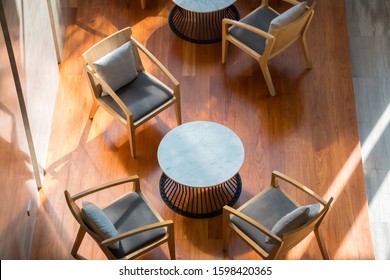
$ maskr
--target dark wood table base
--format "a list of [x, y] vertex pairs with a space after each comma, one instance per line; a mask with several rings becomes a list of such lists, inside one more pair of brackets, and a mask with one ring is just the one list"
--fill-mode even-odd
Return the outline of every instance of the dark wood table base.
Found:
[[203, 44], [219, 42], [222, 38], [222, 19], [227, 18], [239, 20], [240, 18], [239, 12], [236, 7], [232, 5], [224, 9], [212, 12], [205, 12], [203, 13], [186, 10], [176, 5], [171, 11], [169, 17], [169, 23], [170, 27], [175, 34], [182, 39], [194, 43]]
[[224, 183], [210, 187], [191, 187], [177, 183], [163, 173], [160, 179], [160, 193], [163, 200], [170, 209], [181, 215], [193, 218], [206, 218], [216, 216], [222, 213], [222, 208], [226, 205], [233, 206], [238, 199], [241, 193], [242, 187], [241, 177], [238, 173], [233, 177]]

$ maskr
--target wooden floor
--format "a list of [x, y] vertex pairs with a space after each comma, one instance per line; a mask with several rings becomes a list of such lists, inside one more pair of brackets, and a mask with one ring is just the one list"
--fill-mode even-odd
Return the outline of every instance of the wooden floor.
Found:
[[[197, 45], [185, 42], [174, 35], [167, 24], [167, 18], [173, 3], [167, 0], [148, 0], [146, 10], [141, 10], [139, 1], [133, 1], [127, 6], [126, 1], [84, 0], [72, 8], [63, 61], [60, 66], [61, 77], [43, 188], [41, 192], [42, 206], [38, 217], [32, 257], [36, 259], [73, 259], [70, 252], [78, 227], [65, 203], [63, 192], [66, 188], [72, 193], [112, 180], [137, 173], [141, 179], [141, 188], [163, 217], [175, 221], [176, 259], [259, 259], [246, 244], [233, 235], [228, 253], [222, 251], [222, 216], [208, 219], [191, 219], [175, 214], [162, 201], [157, 187], [161, 173], [156, 156], [157, 147], [164, 135], [177, 125], [173, 108], [164, 112], [136, 130], [137, 159], [131, 159], [126, 129], [102, 110], [98, 111], [92, 123], [88, 118], [92, 100], [83, 69], [81, 54], [97, 41], [126, 26], [132, 26], [135, 37], [149, 49], [180, 80], [183, 122], [206, 120], [220, 123], [235, 131], [245, 146], [245, 159], [240, 173], [243, 181], [243, 191], [235, 207], [240, 205], [269, 184], [272, 170], [279, 170], [309, 186], [325, 198], [334, 197], [335, 201], [322, 227], [322, 232], [332, 259], [374, 259], [355, 106], [344, 0], [317, 1], [316, 11], [308, 36], [310, 51], [315, 62], [312, 70], [306, 70], [301, 46], [296, 44], [269, 63], [277, 94], [276, 98], [269, 95], [259, 67], [255, 61], [234, 47], [230, 47], [226, 65], [221, 65], [221, 44]], [[314, 237], [310, 235], [302, 244], [281, 258], [287, 259], [322, 259]], [[79, 251], [80, 258], [93, 259], [106, 259], [91, 238], [86, 237]], [[260, 4], [257, 0], [237, 0], [236, 5], [243, 16]], [[165, 245], [142, 257], [146, 259], [169, 259], [168, 250]], [[97, 201], [103, 204], [118, 194], [111, 193], [104, 197], [98, 197]], [[282, 0], [269, 2], [282, 10]]]

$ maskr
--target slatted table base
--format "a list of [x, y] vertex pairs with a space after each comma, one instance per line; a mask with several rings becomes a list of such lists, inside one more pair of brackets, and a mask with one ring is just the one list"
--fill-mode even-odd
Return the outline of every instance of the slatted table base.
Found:
[[228, 18], [238, 20], [241, 18], [236, 7], [232, 5], [224, 9], [212, 12], [205, 12], [203, 13], [186, 10], [176, 5], [171, 11], [169, 17], [169, 23], [170, 27], [175, 34], [182, 39], [194, 43], [202, 44], [219, 42], [222, 38], [222, 18]]
[[196, 187], [191, 187], [177, 183], [163, 173], [160, 179], [160, 193], [163, 200], [171, 210], [181, 215], [194, 218], [204, 218], [216, 216], [222, 213], [223, 206], [227, 205], [232, 206], [239, 198], [242, 188], [241, 176], [238, 173], [231, 179], [221, 184], [215, 186], [202, 188]]

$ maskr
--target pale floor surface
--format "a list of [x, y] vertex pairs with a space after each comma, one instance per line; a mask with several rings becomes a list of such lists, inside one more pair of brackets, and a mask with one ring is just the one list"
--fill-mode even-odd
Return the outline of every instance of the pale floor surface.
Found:
[[353, 79], [359, 131], [361, 141], [364, 173], [369, 206], [369, 211], [375, 258], [390, 260], [390, 127], [390, 16], [390, 0], [345, 0], [352, 66]]

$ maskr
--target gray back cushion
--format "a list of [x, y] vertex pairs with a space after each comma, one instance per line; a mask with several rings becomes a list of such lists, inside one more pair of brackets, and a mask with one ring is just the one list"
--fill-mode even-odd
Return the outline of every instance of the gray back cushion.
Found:
[[[82, 204], [82, 210], [81, 212], [82, 218], [85, 223], [90, 229], [104, 240], [118, 235], [118, 231], [115, 228], [113, 224], [106, 214], [97, 206], [93, 202], [83, 201]], [[119, 242], [115, 242], [114, 244], [109, 247], [112, 249], [119, 249]]]
[[306, 10], [306, 3], [308, 2], [303, 2], [299, 4], [292, 7], [278, 16], [272, 20], [270, 24], [268, 33], [273, 34], [275, 29], [277, 29], [283, 27], [297, 19], [301, 16], [303, 15]]
[[[306, 206], [302, 206], [288, 213], [275, 223], [275, 224], [270, 231], [274, 233], [278, 236], [281, 237], [283, 234], [296, 229], [305, 224], [313, 218], [318, 214], [320, 207], [319, 203]], [[269, 244], [271, 243], [270, 238], [267, 235], [265, 242]]]
[[[136, 78], [138, 74], [134, 58], [131, 40], [101, 58], [93, 63], [95, 67], [97, 72], [108, 85], [115, 91], [124, 86]], [[108, 93], [103, 91], [103, 95]]]

